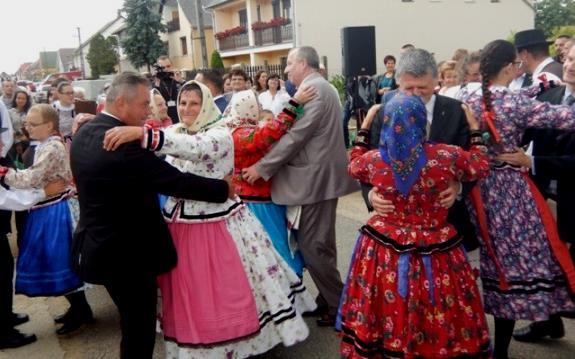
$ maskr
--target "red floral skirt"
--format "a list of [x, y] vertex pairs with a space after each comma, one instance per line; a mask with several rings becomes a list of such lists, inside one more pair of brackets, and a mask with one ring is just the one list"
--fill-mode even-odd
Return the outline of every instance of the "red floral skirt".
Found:
[[435, 249], [424, 255], [416, 250], [401, 253], [392, 245], [364, 234], [359, 237], [342, 300], [340, 311], [342, 323], [341, 330], [341, 353], [344, 358], [417, 358], [490, 357], [489, 333], [478, 288], [471, 268], [461, 245]]

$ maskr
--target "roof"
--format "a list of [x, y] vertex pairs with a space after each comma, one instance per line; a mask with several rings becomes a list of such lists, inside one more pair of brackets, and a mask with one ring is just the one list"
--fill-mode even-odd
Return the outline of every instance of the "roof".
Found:
[[118, 10], [118, 14], [116, 18], [106, 24], [81, 44], [80, 47], [79, 47], [75, 49], [75, 53], [78, 53], [80, 49], [86, 47], [96, 35], [100, 34], [110, 27], [115, 23], [120, 20], [125, 20], [125, 19], [120, 13]]
[[[160, 11], [163, 12], [164, 6], [177, 7], [178, 2], [186, 18], [192, 27], [193, 28], [197, 28], [197, 23], [195, 5], [195, 0], [162, 0], [161, 4]], [[211, 14], [204, 10], [207, 0], [201, 0], [202, 6], [202, 12], [203, 18], [204, 28], [212, 28], [212, 18]]]
[[58, 50], [58, 55], [62, 64], [65, 64], [73, 62], [74, 54], [76, 50], [75, 48], [63, 48]]
[[207, 8], [213, 8], [226, 3], [234, 1], [235, 0], [204, 0], [204, 7]]
[[[190, 23], [193, 29], [197, 27], [197, 22], [195, 6], [195, 0], [178, 0], [179, 3], [186, 17]], [[202, 13], [204, 28], [212, 28], [212, 16], [202, 8]], [[202, 2], [205, 3], [205, 1]]]

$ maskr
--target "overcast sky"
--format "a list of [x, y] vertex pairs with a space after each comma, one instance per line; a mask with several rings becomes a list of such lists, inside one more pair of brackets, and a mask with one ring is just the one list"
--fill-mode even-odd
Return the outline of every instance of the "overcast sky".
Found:
[[80, 27], [82, 40], [86, 40], [100, 28], [117, 17], [117, 10], [123, 6], [124, 0], [2, 0], [0, 7], [1, 16], [0, 25], [3, 34], [0, 38], [0, 72], [15, 73], [23, 62], [33, 62], [37, 60], [40, 51], [55, 51], [61, 48], [78, 48], [77, 27]]

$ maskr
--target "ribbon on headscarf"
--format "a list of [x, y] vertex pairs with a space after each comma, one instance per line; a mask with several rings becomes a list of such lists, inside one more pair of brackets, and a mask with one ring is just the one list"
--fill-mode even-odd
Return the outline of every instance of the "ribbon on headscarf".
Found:
[[379, 146], [379, 150], [383, 161], [391, 166], [396, 187], [403, 195], [407, 195], [413, 185], [417, 180], [422, 169], [427, 164], [427, 159], [423, 145], [426, 139], [427, 112], [424, 104], [419, 97], [399, 93], [385, 105]]

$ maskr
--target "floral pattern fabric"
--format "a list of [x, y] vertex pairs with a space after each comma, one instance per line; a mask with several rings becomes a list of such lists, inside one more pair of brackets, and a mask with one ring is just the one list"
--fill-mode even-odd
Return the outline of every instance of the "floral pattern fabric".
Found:
[[[541, 219], [541, 209], [537, 206], [533, 193], [524, 175], [519, 169], [508, 166], [496, 166], [487, 177], [478, 182], [485, 211], [490, 240], [494, 249], [495, 259], [490, 255], [480, 231], [477, 232], [482, 243], [480, 250], [481, 274], [486, 312], [500, 318], [540, 321], [548, 319], [549, 315], [562, 311], [571, 311], [575, 309], [575, 305], [570, 298], [565, 278], [549, 244], [549, 239]], [[514, 152], [519, 145], [524, 130], [529, 127], [571, 129], [575, 129], [575, 114], [568, 106], [555, 106], [531, 99], [526, 93], [514, 93], [503, 87], [492, 87], [492, 104], [495, 115], [494, 124], [501, 137], [501, 143], [490, 146], [489, 153], [494, 156], [503, 153]], [[462, 89], [462, 100], [468, 103], [478, 119], [481, 119], [482, 107], [481, 93], [471, 94]], [[498, 263], [509, 285], [509, 290], [502, 289], [499, 279]], [[477, 218], [476, 209], [469, 205], [472, 222]]]
[[340, 310], [342, 335], [341, 354], [346, 358], [422, 357], [429, 358], [447, 358], [466, 355], [481, 357], [489, 357], [489, 334], [475, 277], [453, 227], [446, 222], [447, 210], [437, 203], [439, 194], [451, 179], [472, 180], [486, 176], [489, 168], [485, 147], [473, 146], [469, 153], [455, 146], [424, 143], [424, 149], [428, 162], [422, 169], [419, 177], [406, 196], [396, 190], [392, 167], [383, 161], [378, 150], [369, 151], [358, 145], [352, 150], [349, 171], [354, 178], [377, 187], [386, 199], [393, 200], [395, 211], [384, 216], [374, 215], [363, 228], [354, 252]]
[[33, 165], [24, 170], [18, 170], [10, 169], [5, 176], [5, 182], [10, 186], [23, 189], [34, 188], [41, 189], [51, 182], [57, 180], [72, 181], [72, 175], [69, 163], [67, 152], [59, 136], [51, 136], [36, 147], [35, 155]]

